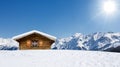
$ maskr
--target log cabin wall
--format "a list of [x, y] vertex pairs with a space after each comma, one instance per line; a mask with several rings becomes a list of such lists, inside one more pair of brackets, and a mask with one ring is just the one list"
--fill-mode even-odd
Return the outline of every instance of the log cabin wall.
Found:
[[52, 44], [53, 42], [54, 44], [54, 41], [47, 38], [39, 34], [34, 33], [34, 34], [29, 35], [25, 37], [18, 40], [17, 40], [19, 43], [19, 48], [20, 50], [25, 49], [50, 49], [50, 48]]

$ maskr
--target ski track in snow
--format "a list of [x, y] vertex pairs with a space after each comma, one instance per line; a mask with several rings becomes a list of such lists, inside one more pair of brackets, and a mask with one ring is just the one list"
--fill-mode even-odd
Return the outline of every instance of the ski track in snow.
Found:
[[0, 67], [119, 67], [120, 65], [120, 53], [105, 52], [95, 51], [82, 51], [72, 50], [74, 51], [70, 50], [19, 50], [15, 51], [0, 51]]

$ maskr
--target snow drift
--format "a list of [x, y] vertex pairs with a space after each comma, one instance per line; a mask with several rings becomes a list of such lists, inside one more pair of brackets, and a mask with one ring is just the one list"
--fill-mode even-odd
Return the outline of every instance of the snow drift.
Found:
[[111, 32], [105, 33], [98, 32], [93, 34], [88, 35], [84, 35], [80, 33], [76, 33], [76, 34], [70, 37], [66, 38], [57, 39], [55, 43], [50, 47], [53, 49], [61, 49], [68, 50], [66, 49], [75, 50], [97, 50], [102, 51], [100, 50], [105, 51], [118, 51], [119, 53], [120, 49], [120, 33], [115, 33]]
[[20, 51], [0, 51], [0, 67], [120, 67], [120, 53], [105, 52], [95, 51], [79, 51], [75, 50], [77, 51], [66, 50], [62, 51], [64, 50], [22, 50]]
[[17, 50], [19, 46], [19, 44], [15, 41], [11, 39], [8, 39], [0, 38], [0, 50]]

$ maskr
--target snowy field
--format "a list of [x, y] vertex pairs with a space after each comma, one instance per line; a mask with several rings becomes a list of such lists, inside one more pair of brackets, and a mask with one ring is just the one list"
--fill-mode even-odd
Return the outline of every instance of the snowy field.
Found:
[[73, 50], [18, 50], [16, 51], [0, 51], [0, 67], [120, 67], [120, 53], [105, 52], [91, 51], [82, 51], [78, 50], [80, 51], [75, 50], [71, 51]]

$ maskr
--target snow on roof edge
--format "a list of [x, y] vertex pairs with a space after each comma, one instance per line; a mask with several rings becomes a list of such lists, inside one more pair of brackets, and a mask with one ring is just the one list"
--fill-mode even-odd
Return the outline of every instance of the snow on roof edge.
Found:
[[35, 30], [34, 30], [27, 32], [16, 36], [12, 37], [13, 40], [17, 40], [29, 35], [35, 33], [37, 33], [43, 36], [47, 37], [47, 38], [55, 41], [56, 39], [56, 37], [42, 32]]

